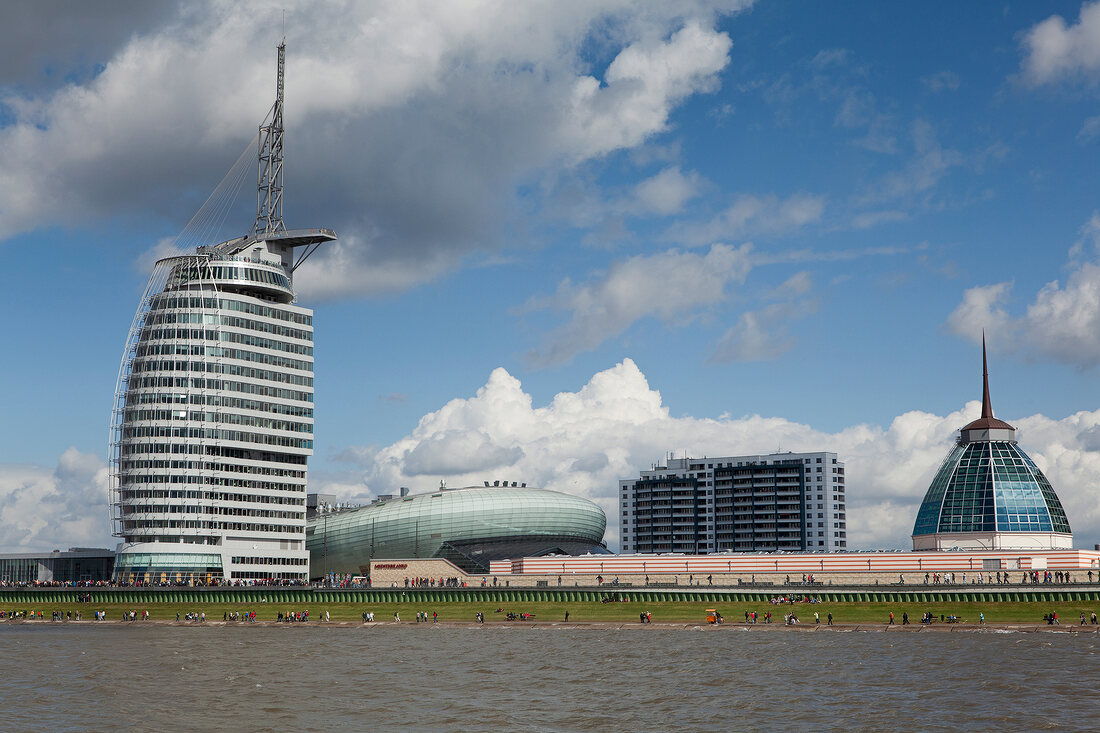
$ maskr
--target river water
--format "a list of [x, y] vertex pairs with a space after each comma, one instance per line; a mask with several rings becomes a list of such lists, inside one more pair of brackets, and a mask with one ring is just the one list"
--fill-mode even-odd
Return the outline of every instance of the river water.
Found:
[[471, 730], [483, 731], [778, 730], [1095, 730], [1100, 724], [1098, 634], [996, 632], [904, 633], [821, 630], [815, 633], [727, 629], [705, 630], [643, 626], [621, 628], [463, 627], [408, 624], [342, 628], [311, 626], [182, 627], [115, 623], [96, 626], [15, 624], [0, 626], [0, 658], [4, 663], [2, 731], [138, 731]]

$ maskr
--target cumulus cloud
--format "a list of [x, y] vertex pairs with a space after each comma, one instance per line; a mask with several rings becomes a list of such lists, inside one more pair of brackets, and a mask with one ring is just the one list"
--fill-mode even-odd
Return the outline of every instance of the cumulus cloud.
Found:
[[991, 333], [1006, 334], [1012, 322], [1004, 307], [1013, 283], [1003, 282], [992, 285], [969, 288], [964, 293], [962, 302], [949, 315], [947, 323], [950, 330], [956, 334], [972, 340], [980, 340], [983, 330]]
[[101, 459], [93, 455], [81, 453], [75, 448], [69, 448], [62, 455], [54, 468], [28, 464], [7, 464], [0, 468], [0, 551], [21, 552], [64, 550], [71, 546], [96, 547], [114, 547], [110, 532], [107, 493], [107, 471]]
[[617, 262], [601, 277], [583, 285], [576, 285], [570, 280], [563, 281], [553, 297], [532, 300], [527, 306], [528, 310], [552, 309], [569, 313], [569, 320], [548, 334], [542, 346], [526, 355], [531, 364], [542, 366], [566, 362], [579, 353], [593, 349], [607, 339], [619, 335], [641, 318], [656, 317], [666, 322], [690, 320], [702, 309], [725, 300], [727, 285], [743, 281], [751, 268], [750, 255], [751, 245], [736, 247], [715, 243], [706, 254], [671, 250], [653, 255], [640, 255]]
[[524, 451], [519, 446], [505, 447], [493, 444], [489, 436], [482, 432], [464, 430], [443, 432], [418, 445], [405, 456], [404, 470], [410, 476], [450, 474], [468, 474], [473, 472], [512, 466], [524, 457]]
[[[439, 410], [425, 415], [410, 434], [387, 447], [363, 451], [356, 459], [371, 493], [389, 493], [404, 485], [418, 491], [431, 489], [442, 479], [452, 486], [481, 485], [484, 480], [512, 480], [586, 497], [602, 505], [609, 517], [608, 538], [617, 543], [617, 480], [632, 477], [673, 450], [687, 446], [692, 456], [769, 453], [779, 444], [791, 451], [830, 450], [846, 461], [849, 535], [852, 547], [908, 547], [916, 510], [935, 472], [954, 439], [956, 430], [980, 414], [980, 403], [975, 400], [944, 416], [914, 410], [895, 417], [888, 426], [856, 425], [831, 433], [783, 418], [752, 415], [736, 418], [674, 417], [634, 362], [629, 359], [595, 375], [579, 391], [559, 393], [545, 406], [536, 406], [517, 379], [498, 368], [473, 398], [452, 400]], [[1100, 469], [1100, 410], [1054, 419], [1039, 415], [1009, 420], [1018, 427], [1021, 443], [1051, 479], [1068, 512], [1080, 546], [1100, 539], [1100, 509], [1094, 499], [1094, 479]], [[512, 464], [433, 474], [420, 472], [430, 453], [440, 451], [439, 465], [445, 465], [453, 454], [450, 437], [466, 432], [499, 449], [518, 449]], [[410, 472], [410, 456], [417, 462]]]
[[1071, 250], [1070, 272], [1064, 285], [1057, 280], [1049, 282], [1039, 290], [1022, 315], [1014, 316], [1007, 311], [1013, 283], [1006, 282], [971, 288], [964, 293], [963, 300], [948, 317], [947, 325], [952, 331], [972, 340], [979, 340], [983, 328], [998, 334], [997, 342], [1008, 350], [1017, 350], [1032, 358], [1042, 358], [1084, 369], [1090, 369], [1100, 365], [1100, 265], [1096, 260], [1100, 238], [1100, 213], [1095, 213], [1081, 229], [1080, 238]]
[[[602, 0], [582, 4], [489, 2], [458, 3], [392, 2], [291, 5], [288, 10], [286, 219], [289, 226], [333, 226], [342, 236], [341, 245], [323, 249], [298, 271], [298, 289], [310, 298], [382, 293], [433, 280], [473, 255], [506, 247], [512, 220], [530, 212], [519, 189], [547, 176], [569, 176], [580, 165], [644, 143], [668, 129], [671, 112], [688, 97], [717, 89], [719, 73], [728, 65], [731, 38], [714, 28], [718, 15], [746, 7], [747, 0], [639, 7], [624, 0]], [[96, 74], [50, 89], [0, 90], [6, 125], [0, 128], [0, 239], [42, 224], [81, 225], [114, 216], [162, 216], [181, 223], [254, 134], [271, 103], [275, 40], [282, 5], [200, 0], [136, 26], [134, 35], [95, 51], [103, 58]], [[248, 228], [249, 195], [230, 219]], [[675, 199], [650, 191], [658, 205], [671, 206]]]
[[1022, 62], [1021, 78], [1029, 85], [1036, 86], [1076, 77], [1095, 79], [1100, 71], [1100, 2], [1086, 2], [1082, 6], [1076, 23], [1067, 25], [1065, 19], [1059, 15], [1053, 15], [1037, 24], [1023, 34], [1021, 42], [1025, 56]]

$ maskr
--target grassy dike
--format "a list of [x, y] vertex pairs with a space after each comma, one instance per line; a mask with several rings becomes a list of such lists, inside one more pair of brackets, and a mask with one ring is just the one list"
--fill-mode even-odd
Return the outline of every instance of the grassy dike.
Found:
[[[762, 623], [764, 613], [771, 611], [773, 623], [781, 624], [784, 615], [793, 611], [803, 624], [812, 624], [814, 611], [819, 612], [823, 626], [830, 611], [838, 624], [887, 624], [890, 611], [895, 614], [895, 623], [900, 625], [904, 611], [915, 625], [923, 613], [931, 612], [938, 622], [940, 615], [955, 615], [968, 624], [978, 623], [978, 613], [984, 613], [987, 623], [1041, 625], [1045, 614], [1056, 612], [1062, 625], [1079, 625], [1080, 614], [1100, 613], [1100, 602], [1074, 601], [1039, 603], [1014, 602], [834, 603], [779, 605], [756, 601], [739, 603], [661, 602], [602, 603], [596, 602], [426, 602], [336, 603], [315, 602], [304, 604], [209, 602], [183, 603], [65, 603], [4, 605], [0, 611], [41, 611], [48, 622], [53, 611], [81, 611], [85, 620], [90, 620], [94, 611], [106, 611], [108, 621], [119, 622], [124, 611], [148, 611], [154, 620], [175, 622], [177, 611], [182, 619], [188, 613], [206, 612], [208, 621], [221, 621], [224, 612], [256, 611], [258, 621], [273, 622], [278, 613], [310, 611], [310, 625], [316, 625], [327, 610], [332, 621], [361, 623], [363, 612], [374, 611], [376, 622], [392, 622], [394, 611], [398, 612], [403, 623], [413, 623], [416, 612], [438, 613], [440, 621], [473, 623], [476, 611], [484, 612], [487, 624], [524, 623], [505, 621], [506, 612], [534, 614], [535, 622], [562, 622], [568, 610], [570, 623], [638, 623], [640, 611], [651, 612], [654, 623], [705, 623], [705, 609], [717, 608], [728, 624], [744, 623], [744, 611], [756, 611]], [[505, 613], [496, 613], [496, 608], [503, 608]]]

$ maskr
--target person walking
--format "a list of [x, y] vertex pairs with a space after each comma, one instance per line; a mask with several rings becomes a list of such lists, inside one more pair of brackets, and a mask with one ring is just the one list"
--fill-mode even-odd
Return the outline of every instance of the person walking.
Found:
[[894, 621], [895, 617], [894, 618], [894, 613], [891, 611], [889, 614], [889, 625], [894, 625]]
[[833, 625], [833, 616], [831, 612], [830, 611], [827, 615], [827, 625]]

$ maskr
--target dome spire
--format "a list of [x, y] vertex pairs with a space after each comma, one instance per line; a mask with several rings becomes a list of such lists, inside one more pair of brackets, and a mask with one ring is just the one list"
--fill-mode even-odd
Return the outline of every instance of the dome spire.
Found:
[[992, 410], [989, 388], [985, 333], [983, 328], [983, 401], [981, 418], [994, 418], [993, 408]]
[[[997, 440], [1014, 440], [1014, 428], [1007, 423], [995, 417], [991, 404], [988, 374], [988, 364], [985, 335], [983, 328], [982, 343], [983, 369], [983, 392], [981, 417], [961, 428], [961, 439], [966, 442]], [[1006, 433], [1000, 432], [990, 434], [990, 430], [997, 431], [1010, 431]]]

